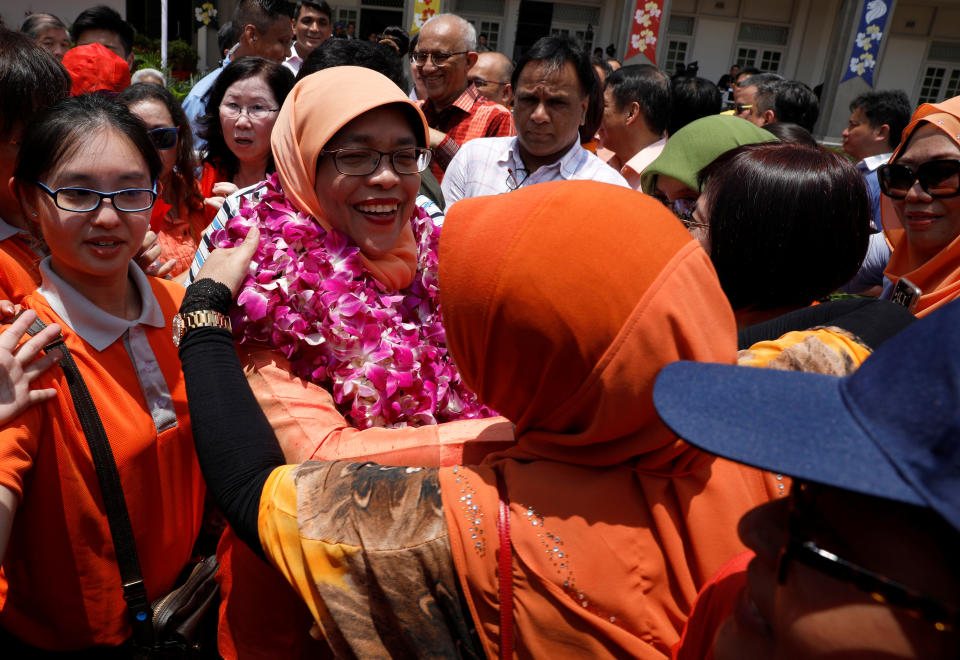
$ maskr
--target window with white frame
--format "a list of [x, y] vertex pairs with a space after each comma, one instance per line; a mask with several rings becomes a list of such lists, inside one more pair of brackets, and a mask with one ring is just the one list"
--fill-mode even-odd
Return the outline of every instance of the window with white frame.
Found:
[[487, 46], [490, 51], [498, 51], [501, 22], [488, 20], [472, 20], [468, 19], [470, 23], [474, 25], [478, 36], [484, 33], [487, 37]]
[[581, 43], [588, 53], [592, 53], [594, 47], [595, 29], [599, 22], [600, 14], [600, 8], [594, 6], [554, 3], [551, 25], [551, 35], [558, 35], [569, 36]]
[[695, 20], [693, 16], [679, 16], [671, 15], [667, 24], [667, 49], [662, 65], [663, 70], [672, 75], [680, 64], [686, 64], [687, 59], [690, 52]]
[[918, 99], [918, 103], [936, 103], [960, 95], [960, 43], [940, 42], [931, 42], [923, 77], [921, 78]]
[[345, 24], [351, 23], [357, 24], [358, 10], [355, 8], [340, 8], [336, 10], [336, 21]]
[[781, 68], [789, 34], [789, 28], [785, 26], [751, 23], [742, 23], [739, 28], [735, 63], [741, 67], [755, 67], [765, 72], [778, 73]]

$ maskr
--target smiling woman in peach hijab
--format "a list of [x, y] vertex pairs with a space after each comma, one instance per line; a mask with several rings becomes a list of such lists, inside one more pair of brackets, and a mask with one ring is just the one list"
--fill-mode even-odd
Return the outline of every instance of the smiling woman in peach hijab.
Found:
[[[674, 643], [700, 584], [741, 548], [735, 522], [746, 509], [779, 493], [773, 476], [711, 457], [685, 444], [659, 421], [652, 405], [652, 383], [661, 366], [678, 359], [732, 363], [736, 355], [735, 320], [706, 254], [668, 211], [652, 199], [628, 189], [585, 181], [545, 183], [509, 195], [467, 199], [452, 207], [441, 240], [440, 283], [447, 342], [467, 386], [517, 425], [517, 444], [472, 467], [413, 469], [344, 462], [287, 464], [242, 375], [229, 333], [212, 327], [186, 334], [180, 354], [190, 391], [198, 452], [210, 489], [242, 539], [277, 567], [305, 600], [335, 654], [345, 657], [424, 656], [615, 657], [664, 658]], [[214, 253], [187, 296], [192, 305], [218, 308], [201, 287], [236, 290], [254, 245], [253, 238], [236, 251]], [[606, 220], [591, 228], [589, 241], [572, 240], [595, 213], [595, 199], [605, 199]], [[647, 241], [623, 241], [642, 229]]]
[[[241, 241], [251, 226], [259, 227], [260, 239], [251, 273], [231, 314], [247, 376], [291, 464], [310, 459], [361, 458], [396, 465], [440, 466], [480, 460], [489, 450], [513, 443], [512, 425], [482, 406], [463, 384], [447, 353], [438, 305], [436, 247], [440, 229], [429, 212], [437, 207], [419, 194], [420, 173], [430, 162], [426, 124], [420, 111], [393, 82], [377, 72], [360, 67], [336, 67], [308, 75], [293, 88], [277, 116], [271, 136], [271, 152], [277, 174], [229, 198], [205, 238], [197, 263], [204, 259], [206, 246], [228, 247]], [[310, 615], [285, 583], [228, 532], [220, 546], [221, 582], [227, 594], [221, 624], [221, 654], [229, 657], [284, 647], [286, 658], [309, 646]], [[274, 594], [279, 592], [300, 609], [291, 611]]]
[[901, 143], [890, 159], [890, 163], [879, 168], [878, 177], [884, 196], [882, 209], [885, 232], [894, 250], [886, 270], [884, 296], [906, 304], [920, 318], [960, 296], [960, 95], [938, 104], [923, 104], [918, 108], [904, 132]]

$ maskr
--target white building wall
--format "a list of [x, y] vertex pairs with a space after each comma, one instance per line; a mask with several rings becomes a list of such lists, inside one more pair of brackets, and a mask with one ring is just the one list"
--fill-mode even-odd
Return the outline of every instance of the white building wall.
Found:
[[709, 17], [698, 17], [694, 34], [693, 51], [687, 62], [696, 60], [699, 64], [699, 76], [715, 82], [725, 73], [728, 73], [733, 57], [733, 46], [736, 35], [736, 22], [730, 19]]

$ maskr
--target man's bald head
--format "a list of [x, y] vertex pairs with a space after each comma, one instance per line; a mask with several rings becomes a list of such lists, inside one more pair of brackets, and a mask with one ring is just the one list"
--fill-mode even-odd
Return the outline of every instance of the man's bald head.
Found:
[[421, 29], [421, 39], [428, 35], [433, 36], [438, 34], [449, 35], [456, 35], [459, 50], [468, 51], [476, 51], [477, 45], [477, 35], [475, 27], [465, 19], [455, 14], [439, 14], [428, 20]]
[[478, 54], [477, 61], [469, 71], [468, 76], [469, 81], [477, 87], [480, 94], [495, 102], [508, 107], [512, 100], [513, 92], [511, 84], [511, 77], [513, 66], [509, 58], [498, 52], [484, 52]]

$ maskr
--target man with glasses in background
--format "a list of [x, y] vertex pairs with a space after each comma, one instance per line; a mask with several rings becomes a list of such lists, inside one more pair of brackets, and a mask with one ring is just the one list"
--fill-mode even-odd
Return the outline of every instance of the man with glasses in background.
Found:
[[452, 14], [440, 14], [428, 20], [420, 31], [417, 45], [412, 54], [417, 70], [424, 82], [428, 98], [420, 103], [430, 129], [430, 145], [435, 152], [431, 170], [441, 182], [447, 165], [463, 144], [475, 138], [515, 135], [513, 120], [507, 109], [481, 95], [478, 89], [468, 81], [468, 70], [478, 61], [476, 29], [463, 18]]
[[511, 81], [513, 66], [509, 58], [499, 52], [480, 52], [474, 65], [469, 69], [468, 81], [475, 86], [480, 94], [494, 102], [509, 108], [512, 102], [513, 92]]

